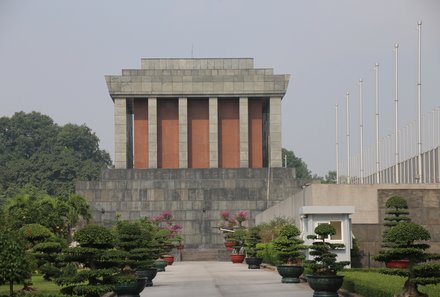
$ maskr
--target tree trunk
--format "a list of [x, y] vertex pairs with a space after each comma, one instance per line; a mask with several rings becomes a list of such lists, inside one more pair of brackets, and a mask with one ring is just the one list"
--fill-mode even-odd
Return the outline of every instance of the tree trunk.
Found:
[[417, 284], [412, 283], [408, 278], [405, 283], [402, 291], [393, 297], [430, 297], [426, 294], [422, 293], [418, 291]]
[[13, 292], [14, 294], [13, 289], [13, 281], [9, 281], [9, 286], [10, 296], [13, 296], [14, 295]]

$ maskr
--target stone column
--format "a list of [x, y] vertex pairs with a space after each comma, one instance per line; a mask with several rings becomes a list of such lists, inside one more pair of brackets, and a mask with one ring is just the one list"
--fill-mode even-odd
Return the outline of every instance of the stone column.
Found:
[[187, 116], [188, 118], [187, 98], [179, 98], [178, 105], [179, 103], [178, 109], [179, 115], [179, 168], [188, 168], [188, 121]]
[[240, 132], [240, 168], [249, 168], [249, 138], [248, 115], [249, 111], [248, 106], [248, 97], [239, 97], [239, 110]]
[[210, 164], [210, 168], [218, 168], [218, 98], [209, 98], [209, 144]]
[[125, 98], [114, 98], [114, 131], [115, 157], [114, 161], [115, 165], [115, 168], [127, 168], [127, 140], [127, 107]]
[[282, 167], [281, 144], [281, 97], [271, 97], [269, 101], [270, 101], [269, 114], [269, 146], [270, 158], [269, 156], [270, 167]]
[[148, 148], [149, 158], [149, 168], [157, 168], [157, 98], [148, 98], [148, 138], [149, 144]]

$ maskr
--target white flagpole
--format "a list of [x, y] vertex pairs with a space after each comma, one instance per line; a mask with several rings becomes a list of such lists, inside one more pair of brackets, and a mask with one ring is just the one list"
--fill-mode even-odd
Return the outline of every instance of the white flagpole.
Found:
[[375, 65], [375, 111], [376, 109], [375, 118], [375, 134], [376, 142], [375, 140], [376, 146], [376, 157], [375, 155], [376, 161], [376, 184], [380, 184], [380, 172], [379, 151], [379, 90], [379, 65], [377, 62]]
[[417, 25], [418, 31], [418, 39], [417, 62], [417, 110], [418, 116], [417, 114], [418, 132], [418, 183], [423, 183], [422, 170], [422, 149], [421, 126], [421, 29], [422, 23], [420, 20]]
[[346, 151], [347, 157], [347, 183], [350, 184], [350, 136], [349, 117], [349, 92], [347, 92], [345, 97], [346, 101], [346, 143], [347, 153]]
[[335, 107], [335, 143], [336, 149], [335, 147], [336, 155], [336, 182], [337, 184], [341, 183], [339, 181], [339, 138], [338, 115], [338, 104], [336, 104]]
[[361, 78], [359, 81], [359, 117], [360, 125], [359, 123], [360, 135], [360, 183], [363, 184], [364, 182], [364, 171], [363, 144], [363, 93], [362, 95], [363, 87], [363, 81]]
[[395, 49], [394, 53], [395, 55], [395, 98], [394, 102], [395, 104], [395, 184], [399, 184], [400, 180], [399, 171], [399, 135], [398, 130], [399, 124], [398, 103], [398, 50], [399, 44], [396, 43], [394, 47]]

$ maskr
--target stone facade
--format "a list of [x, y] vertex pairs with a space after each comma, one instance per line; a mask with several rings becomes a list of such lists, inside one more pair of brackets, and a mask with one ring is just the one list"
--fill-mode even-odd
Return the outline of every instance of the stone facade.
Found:
[[287, 199], [269, 208], [256, 216], [256, 223], [266, 222], [278, 216], [291, 217], [299, 227], [303, 225], [300, 211], [303, 206], [340, 206], [354, 206], [355, 210], [351, 217], [352, 223], [352, 232], [359, 244], [362, 253], [361, 262], [363, 266], [381, 266], [382, 264], [373, 260], [373, 256], [380, 250], [382, 241], [383, 225], [385, 213], [385, 203], [388, 198], [395, 195], [405, 198], [408, 202], [411, 221], [422, 225], [428, 229], [431, 235], [430, 243], [432, 252], [440, 253], [440, 188], [435, 184], [412, 184], [392, 185], [388, 184], [370, 185], [349, 185], [345, 184], [337, 185], [313, 184], [305, 187], [302, 191], [297, 192]]
[[299, 182], [295, 177], [294, 169], [288, 168], [256, 169], [245, 168], [231, 169], [214, 169], [114, 169], [104, 170], [99, 181], [78, 182], [76, 186], [76, 192], [89, 200], [92, 209], [94, 222], [103, 225], [109, 226], [115, 222], [117, 214], [122, 219], [138, 219], [143, 217], [156, 215], [166, 210], [172, 210], [177, 223], [183, 224], [183, 233], [186, 248], [219, 248], [224, 243], [219, 228], [221, 221], [219, 213], [224, 210], [230, 210], [234, 213], [239, 210], [248, 210], [251, 219], [248, 223], [252, 225], [256, 215], [276, 203], [285, 199], [300, 189]]
[[[188, 168], [194, 164], [198, 164], [198, 168], [242, 168], [281, 167], [281, 100], [286, 92], [290, 76], [286, 74], [274, 74], [272, 68], [254, 68], [253, 58], [213, 58], [208, 59], [141, 59], [141, 69], [122, 69], [122, 75], [105, 76], [110, 95], [115, 103], [115, 168]], [[191, 114], [189, 100], [204, 100], [209, 103], [209, 131], [206, 131], [206, 143], [198, 143], [199, 149], [211, 156], [208, 164], [202, 160], [189, 164], [187, 160], [201, 158], [204, 154], [198, 155], [188, 150], [188, 146], [194, 145], [188, 137], [188, 114]], [[218, 148], [231, 139], [225, 139], [224, 130], [222, 139], [222, 123], [228, 128], [228, 133], [239, 136], [237, 147]], [[264, 132], [249, 135], [250, 121], [263, 121], [263, 117], [266, 123], [260, 127]], [[174, 136], [172, 122], [174, 118], [178, 119], [178, 132]], [[168, 139], [166, 144], [159, 143], [163, 133]], [[266, 103], [254, 105], [250, 102], [262, 100]], [[249, 117], [250, 107], [254, 115], [253, 119]], [[136, 103], [148, 101], [147, 106]], [[167, 104], [167, 112], [163, 112], [164, 104]], [[148, 126], [148, 133], [143, 133], [143, 129]], [[224, 117], [219, 118], [219, 114], [222, 109]], [[148, 112], [148, 118], [140, 116]], [[254, 154], [251, 163], [249, 154]], [[134, 129], [134, 139], [130, 136]], [[253, 123], [253, 129], [259, 125]], [[234, 124], [235, 119], [239, 124]]]

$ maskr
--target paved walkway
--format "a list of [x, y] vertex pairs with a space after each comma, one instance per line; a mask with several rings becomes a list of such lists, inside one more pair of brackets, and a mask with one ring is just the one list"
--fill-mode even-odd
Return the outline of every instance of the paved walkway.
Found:
[[257, 297], [261, 296], [268, 297], [311, 297], [313, 292], [306, 283], [292, 284], [281, 284], [281, 278], [276, 271], [265, 269], [256, 270], [247, 268], [246, 264], [233, 264], [229, 262], [176, 262], [171, 266], [166, 266], [166, 272], [159, 272], [154, 281], [154, 286], [145, 288], [140, 297], [167, 297], [171, 296], [186, 297]]

